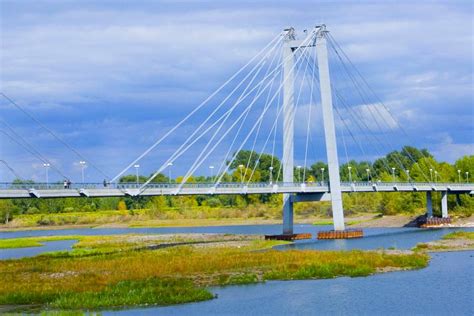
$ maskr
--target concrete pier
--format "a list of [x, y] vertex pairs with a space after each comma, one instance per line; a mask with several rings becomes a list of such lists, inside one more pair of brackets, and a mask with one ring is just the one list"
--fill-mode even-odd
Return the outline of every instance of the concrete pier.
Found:
[[427, 217], [429, 218], [433, 217], [432, 199], [432, 195], [431, 191], [427, 191], [429, 192], [426, 192], [426, 196], [427, 212]]
[[290, 194], [284, 194], [283, 197], [283, 234], [285, 235], [289, 235], [293, 234], [293, 202]]
[[442, 218], [447, 218], [448, 216], [448, 204], [447, 200], [448, 192], [446, 191], [442, 191], [441, 194], [441, 202]]

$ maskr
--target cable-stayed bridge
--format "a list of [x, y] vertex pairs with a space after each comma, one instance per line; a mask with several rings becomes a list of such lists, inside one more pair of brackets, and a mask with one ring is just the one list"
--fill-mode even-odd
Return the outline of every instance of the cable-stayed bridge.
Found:
[[[384, 174], [375, 174], [375, 170], [367, 169], [367, 181], [352, 181], [352, 177], [360, 179], [356, 169], [350, 167], [345, 137], [349, 136], [360, 151], [365, 155], [367, 144], [372, 144], [379, 156], [389, 150], [393, 131], [400, 130], [409, 137], [384, 103], [380, 100], [323, 24], [303, 33], [303, 39], [298, 39], [293, 28], [285, 29], [207, 98], [114, 177], [108, 177], [104, 171], [85, 157], [28, 112], [2, 93], [3, 97], [23, 112], [72, 152], [80, 161], [82, 169], [82, 182], [73, 184], [33, 183], [0, 183], [0, 198], [40, 198], [129, 196], [251, 194], [283, 194], [283, 234], [293, 233], [293, 203], [304, 201], [331, 200], [335, 230], [345, 230], [342, 193], [361, 192], [426, 192], [428, 216], [432, 216], [432, 192], [441, 192], [442, 217], [448, 217], [447, 194], [473, 194], [474, 185], [467, 180], [451, 183], [438, 180], [438, 172], [428, 156], [417, 160], [408, 153], [406, 158], [412, 169], [407, 166], [407, 162], [396, 156], [390, 161], [382, 159]], [[200, 114], [203, 120], [187, 131], [184, 141], [174, 145], [174, 150], [145, 182], [120, 183], [120, 177], [133, 168], [138, 170], [139, 164], [149, 155], [165, 144], [173, 135], [180, 134], [186, 123]], [[320, 112], [319, 119], [322, 126], [328, 166], [327, 170], [321, 169], [322, 180], [310, 179], [305, 175], [307, 163], [311, 157], [312, 131], [317, 123], [315, 116], [317, 107]], [[51, 168], [66, 181], [67, 174], [20, 135], [3, 119], [6, 129], [3, 134], [40, 160], [47, 169]], [[192, 162], [178, 183], [156, 183], [157, 178], [186, 155], [192, 157]], [[351, 87], [338, 89], [331, 84], [329, 50], [344, 72], [342, 79], [350, 83]], [[221, 162], [211, 168], [217, 171], [209, 183], [190, 183], [193, 176], [211, 159]], [[87, 164], [106, 178], [103, 183], [84, 183], [84, 169]], [[271, 160], [266, 169], [270, 177], [269, 181], [261, 181], [258, 168], [264, 152], [271, 152]], [[342, 143], [348, 165], [349, 182], [342, 182], [338, 150]], [[248, 147], [253, 154], [260, 143], [258, 158], [250, 156], [247, 162], [236, 165], [239, 152]], [[295, 166], [295, 139], [304, 146], [304, 166]], [[302, 122], [297, 119], [297, 112], [302, 103], [307, 109]], [[362, 106], [351, 106], [347, 94], [359, 98]], [[306, 135], [298, 140], [295, 135], [295, 129], [305, 130]], [[340, 141], [336, 142], [336, 127], [342, 129]], [[240, 181], [236, 183], [229, 174], [233, 169]], [[295, 177], [295, 168], [304, 170], [302, 175]], [[281, 165], [273, 159], [277, 156], [281, 157]], [[13, 172], [18, 173], [5, 162], [0, 160]], [[324, 171], [328, 172], [328, 181], [324, 181]], [[385, 176], [393, 181], [380, 181]], [[412, 179], [415, 172], [418, 180]]]

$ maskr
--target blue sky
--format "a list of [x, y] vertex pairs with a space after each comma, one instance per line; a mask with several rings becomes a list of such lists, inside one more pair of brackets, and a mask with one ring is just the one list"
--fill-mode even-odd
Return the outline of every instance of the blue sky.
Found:
[[[406, 144], [428, 148], [438, 159], [452, 162], [460, 156], [474, 153], [473, 136], [473, 6], [470, 1], [176, 1], [16, 1], [0, 0], [1, 37], [0, 48], [0, 89], [112, 177], [194, 108], [282, 30], [292, 25], [300, 32], [323, 21], [385, 104], [389, 107], [411, 138], [400, 136], [392, 139], [393, 148]], [[0, 115], [43, 154], [75, 181], [80, 179], [79, 159], [19, 111], [1, 99]], [[44, 181], [44, 170], [40, 161], [0, 133], [1, 158], [9, 163], [22, 177]], [[142, 173], [147, 174], [159, 167], [206, 115], [202, 112], [141, 163]], [[183, 174], [199, 152], [199, 147], [191, 150], [173, 168], [173, 175]], [[348, 140], [349, 157], [357, 159], [375, 159], [379, 154], [368, 145], [365, 156]], [[321, 135], [316, 132], [310, 161], [326, 160]], [[224, 157], [221, 151], [210, 158], [197, 170], [197, 174], [209, 174], [208, 165], [218, 164]], [[101, 181], [104, 177], [89, 167], [86, 171], [86, 181]], [[0, 181], [11, 180], [13, 175], [0, 164]], [[295, 158], [298, 163], [303, 164], [304, 151], [300, 145]], [[304, 129], [297, 129], [297, 144], [304, 144]], [[366, 105], [354, 101], [354, 105], [362, 114]], [[304, 106], [297, 111], [297, 118], [304, 115]], [[60, 179], [52, 171], [51, 179]], [[345, 159], [340, 147], [341, 161]]]

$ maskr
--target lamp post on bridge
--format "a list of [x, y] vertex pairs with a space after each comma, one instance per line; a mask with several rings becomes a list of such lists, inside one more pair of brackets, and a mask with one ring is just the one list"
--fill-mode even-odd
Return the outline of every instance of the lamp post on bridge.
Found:
[[433, 182], [433, 169], [431, 168], [429, 169], [430, 173], [430, 181]]
[[469, 172], [466, 171], [465, 173], [466, 175], [466, 183], [469, 183]]
[[395, 172], [396, 168], [394, 167], [391, 168], [392, 172], [392, 176], [393, 182], [396, 182], [395, 176]]
[[298, 172], [298, 182], [302, 182], [301, 179], [301, 170], [302, 166], [300, 165], [297, 166]]
[[461, 170], [458, 169], [457, 171], [458, 175], [458, 181], [460, 184], [461, 180]]
[[48, 173], [50, 165], [49, 163], [44, 163], [43, 166], [45, 167], [46, 181], [46, 186], [48, 189], [49, 183], [49, 175]]
[[352, 167], [350, 166], [348, 166], [349, 178], [349, 182], [352, 183], [352, 178], [351, 171]]
[[139, 171], [138, 171], [140, 166], [139, 164], [135, 164], [134, 167], [136, 170], [136, 184], [139, 185]]
[[435, 177], [435, 181], [434, 181], [436, 184], [438, 176], [438, 172], [436, 170], [434, 171]]
[[168, 168], [168, 172], [169, 184], [171, 184], [171, 167], [174, 165], [172, 164], [174, 163], [170, 162], [167, 164]]
[[370, 169], [368, 168], [366, 169], [367, 175], [367, 181], [369, 184], [370, 180]]
[[324, 184], [324, 174], [325, 168], [321, 168], [321, 176], [322, 182], [321, 180], [323, 186]]
[[84, 176], [84, 172], [86, 165], [86, 161], [80, 161], [79, 163], [81, 166], [81, 170], [82, 182], [83, 186], [85, 181], [84, 179], [85, 178]]
[[209, 166], [211, 177], [211, 183], [215, 182], [214, 181], [214, 173], [213, 175], [214, 166], [212, 165], [210, 166]]
[[269, 182], [271, 186], [273, 182], [273, 168], [271, 165], [269, 168]]
[[241, 184], [243, 184], [243, 170], [244, 166], [241, 164], [238, 166], [240, 170], [241, 180]]
[[406, 171], [407, 175], [407, 182], [411, 182], [410, 175], [410, 170], [407, 169]]

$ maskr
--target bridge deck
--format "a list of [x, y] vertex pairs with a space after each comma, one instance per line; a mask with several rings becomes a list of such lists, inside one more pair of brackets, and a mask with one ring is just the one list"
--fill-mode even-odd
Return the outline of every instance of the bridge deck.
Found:
[[[115, 184], [105, 187], [101, 184], [94, 183], [74, 185], [70, 188], [65, 188], [61, 185], [55, 184], [11, 184], [3, 183], [0, 188], [0, 199], [13, 198], [53, 198], [76, 197], [109, 197], [132, 196], [189, 195], [260, 194], [274, 194], [291, 193], [295, 194], [322, 193], [330, 193], [328, 183], [278, 183], [274, 184], [264, 183], [252, 183], [248, 184], [232, 183], [222, 183], [218, 185], [201, 183], [180, 185], [167, 183], [151, 184], [140, 192], [138, 184]], [[448, 191], [454, 193], [474, 194], [474, 183], [397, 183], [381, 182], [377, 183], [359, 182], [341, 182], [342, 192], [416, 192], [439, 191]]]

